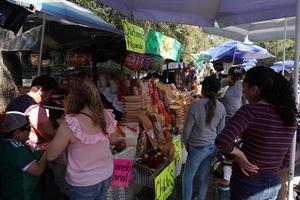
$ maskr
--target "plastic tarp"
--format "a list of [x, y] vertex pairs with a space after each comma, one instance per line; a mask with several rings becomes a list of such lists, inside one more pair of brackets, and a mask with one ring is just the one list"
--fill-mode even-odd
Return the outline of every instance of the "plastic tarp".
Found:
[[145, 20], [165, 22], [188, 24], [200, 26], [204, 26], [213, 27], [216, 20], [222, 27], [232, 25], [241, 24], [278, 18], [296, 16], [296, 0], [139, 0], [141, 1], [133, 0], [97, 0], [117, 10], [128, 17], [132, 16], [138, 19]]
[[66, 20], [66, 21], [82, 25], [87, 27], [99, 29], [108, 31], [121, 34], [121, 32], [105, 21], [99, 17], [95, 15], [90, 11], [71, 2], [64, 0], [5, 0], [13, 3], [20, 6], [31, 4], [38, 11], [59, 19]]
[[[215, 27], [203, 27], [202, 29], [205, 33], [219, 36], [226, 37], [231, 39], [240, 41], [244, 41], [246, 37], [251, 41], [264, 41], [273, 40], [284, 39], [285, 23], [285, 18], [277, 19], [251, 23], [232, 26], [224, 27], [222, 28], [215, 24]], [[286, 39], [295, 39], [295, 17], [287, 18], [286, 31]]]
[[[121, 35], [107, 31], [98, 29], [88, 28], [82, 26], [74, 25], [69, 25], [56, 22], [52, 21], [48, 21], [45, 26], [45, 33], [43, 47], [44, 51], [72, 49], [73, 48], [90, 46], [95, 47], [95, 51], [100, 53], [100, 57], [107, 59], [111, 59], [123, 57], [125, 54], [125, 43], [123, 35]], [[27, 31], [21, 34], [4, 45], [2, 52], [3, 51], [24, 51], [39, 52], [41, 37], [42, 26], [38, 26]], [[73, 34], [66, 34], [71, 33]]]
[[5, 29], [13, 31], [15, 33], [17, 33], [23, 24], [27, 16], [28, 15], [32, 13], [30, 10], [22, 6], [18, 6], [8, 1], [0, 1], [0, 27], [1, 27]]

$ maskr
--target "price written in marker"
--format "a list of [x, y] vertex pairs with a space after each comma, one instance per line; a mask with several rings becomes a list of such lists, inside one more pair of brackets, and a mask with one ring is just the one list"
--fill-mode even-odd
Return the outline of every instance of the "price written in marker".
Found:
[[177, 163], [181, 161], [182, 159], [182, 141], [180, 137], [177, 137], [173, 139], [172, 142], [174, 146], [174, 155], [175, 163]]
[[132, 160], [118, 159], [114, 159], [114, 170], [112, 184], [114, 186], [124, 187], [128, 187], [129, 185], [132, 174]]
[[128, 51], [136, 52], [141, 54], [145, 53], [145, 36], [144, 31], [142, 28], [135, 25], [124, 20], [122, 20], [125, 37], [126, 47]]
[[155, 200], [166, 200], [172, 193], [174, 189], [175, 185], [175, 171], [176, 173], [175, 163], [173, 160], [155, 179]]

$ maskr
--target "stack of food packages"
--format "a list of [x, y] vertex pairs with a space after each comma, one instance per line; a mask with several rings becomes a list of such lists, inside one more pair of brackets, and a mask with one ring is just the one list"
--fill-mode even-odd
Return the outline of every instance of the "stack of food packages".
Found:
[[[124, 115], [123, 122], [131, 122], [135, 121], [140, 123], [141, 130], [139, 134], [137, 145], [136, 161], [141, 164], [145, 165], [151, 169], [155, 169], [173, 159], [174, 149], [172, 142], [172, 135], [175, 127], [182, 128], [184, 121], [184, 106], [186, 106], [185, 97], [179, 93], [174, 85], [167, 85], [161, 84], [158, 80], [152, 79], [150, 80], [138, 80], [136, 85], [133, 90], [134, 92], [134, 96], [126, 96], [123, 98], [124, 102]], [[177, 106], [174, 110], [173, 106]]]
[[173, 122], [172, 126], [178, 128], [178, 129], [182, 129], [184, 125], [184, 121], [190, 104], [190, 95], [186, 93], [179, 92], [174, 84], [163, 84], [157, 81], [156, 86], [156, 87], [160, 89], [165, 94], [166, 100], [165, 105], [168, 105], [170, 110], [175, 116], [175, 120], [173, 120]]
[[139, 115], [146, 110], [145, 103], [146, 102], [142, 100], [142, 96], [140, 95], [134, 95], [132, 96], [123, 96], [123, 107], [124, 113], [121, 123], [128, 123], [135, 122], [139, 122]]

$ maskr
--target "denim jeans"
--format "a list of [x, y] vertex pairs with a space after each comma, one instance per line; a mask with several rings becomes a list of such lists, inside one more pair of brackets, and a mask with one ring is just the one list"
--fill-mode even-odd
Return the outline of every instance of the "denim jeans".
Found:
[[280, 176], [275, 176], [277, 175], [271, 176], [249, 177], [242, 175], [238, 175], [234, 173], [232, 174], [230, 185], [230, 195], [232, 200], [275, 200], [277, 199], [277, 195], [280, 189], [281, 185], [280, 180]]
[[230, 189], [228, 185], [227, 187], [221, 186], [217, 186], [217, 188], [218, 200], [230, 200]]
[[69, 198], [72, 200], [105, 200], [106, 198], [106, 194], [111, 184], [112, 178], [113, 177], [110, 177], [105, 180], [101, 182], [91, 186], [74, 186], [68, 185], [68, 190]]
[[190, 147], [189, 150], [187, 158], [183, 175], [182, 190], [182, 200], [191, 200], [192, 196], [193, 184], [193, 180], [196, 173], [199, 169], [201, 175], [199, 178], [199, 187], [198, 200], [204, 200], [205, 198], [208, 187], [208, 178], [212, 161], [213, 161], [215, 154], [215, 145], [206, 145], [208, 146], [194, 147]]

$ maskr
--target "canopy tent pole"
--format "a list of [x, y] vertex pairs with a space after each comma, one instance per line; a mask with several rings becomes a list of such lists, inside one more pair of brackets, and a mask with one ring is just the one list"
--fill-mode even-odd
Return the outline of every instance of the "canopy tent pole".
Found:
[[234, 63], [236, 55], [237, 45], [239, 44], [237, 44], [234, 49], [233, 57], [232, 62], [231, 68], [234, 64]]
[[284, 39], [283, 50], [283, 54], [282, 69], [282, 75], [284, 75], [285, 71], [285, 66], [286, 52], [286, 48], [287, 32], [287, 18], [285, 18], [284, 34]]
[[166, 75], [166, 84], [170, 83], [169, 82], [169, 63], [167, 60], [166, 72], [167, 70]]
[[[298, 111], [299, 101], [298, 87], [299, 77], [299, 65], [300, 45], [300, 1], [298, 0], [296, 2], [296, 24], [295, 28], [296, 38], [296, 45], [294, 63], [294, 75], [293, 86], [295, 97], [296, 105]], [[296, 130], [294, 136], [290, 151], [290, 160], [289, 169], [288, 188], [288, 200], [293, 200], [293, 185], [292, 181], [294, 177], [295, 163], [296, 140], [296, 139]]]
[[43, 45], [44, 41], [45, 27], [46, 17], [46, 13], [44, 13], [43, 16], [43, 20], [42, 29], [40, 45], [39, 54], [39, 60], [38, 67], [37, 76], [40, 76], [41, 69], [42, 63], [42, 59]]

